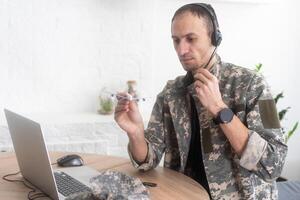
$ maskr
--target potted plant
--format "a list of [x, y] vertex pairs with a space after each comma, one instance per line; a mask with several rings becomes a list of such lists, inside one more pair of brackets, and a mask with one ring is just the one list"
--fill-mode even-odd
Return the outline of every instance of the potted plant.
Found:
[[100, 110], [99, 108], [98, 113], [103, 114], [112, 114], [114, 111], [114, 103], [112, 99], [108, 97], [99, 97], [100, 106]]
[[98, 113], [100, 114], [109, 115], [107, 114], [112, 114], [114, 111], [115, 105], [114, 101], [111, 97], [111, 95], [109, 95], [109, 93], [106, 88], [103, 88], [101, 91], [100, 95], [99, 96], [99, 106]]

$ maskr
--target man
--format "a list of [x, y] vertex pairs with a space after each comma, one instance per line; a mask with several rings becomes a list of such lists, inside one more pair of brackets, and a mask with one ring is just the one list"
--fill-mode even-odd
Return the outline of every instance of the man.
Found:
[[222, 39], [216, 16], [212, 7], [207, 4], [187, 4], [176, 11], [172, 20], [171, 30], [174, 46], [183, 67], [187, 72], [186, 76], [177, 77], [174, 81], [169, 81], [163, 90], [157, 97], [148, 127], [144, 132], [143, 121], [136, 103], [128, 100], [119, 100], [115, 113], [115, 120], [123, 130], [127, 132], [129, 139], [128, 151], [135, 167], [142, 170], [148, 170], [157, 166], [164, 152], [165, 154], [164, 166], [188, 175], [200, 183], [207, 191], [212, 199], [278, 199], [275, 181], [281, 172], [287, 152], [287, 147], [284, 143], [284, 137], [280, 126], [274, 101], [267, 85], [262, 77], [253, 71], [227, 63], [221, 62], [220, 58], [215, 52]]

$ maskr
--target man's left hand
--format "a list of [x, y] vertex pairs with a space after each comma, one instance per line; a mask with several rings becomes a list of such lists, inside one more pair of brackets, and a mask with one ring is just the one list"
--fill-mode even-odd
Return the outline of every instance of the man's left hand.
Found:
[[217, 116], [218, 112], [228, 106], [223, 102], [222, 97], [219, 88], [219, 83], [217, 77], [213, 75], [206, 69], [200, 68], [193, 75], [195, 80], [194, 85], [197, 95], [202, 105], [215, 117]]

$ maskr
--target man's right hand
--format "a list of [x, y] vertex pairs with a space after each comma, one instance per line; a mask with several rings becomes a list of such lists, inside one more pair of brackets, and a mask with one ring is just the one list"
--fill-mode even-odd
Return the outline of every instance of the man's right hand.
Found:
[[[118, 124], [127, 134], [129, 138], [129, 148], [131, 153], [134, 158], [134, 160], [140, 162], [140, 163], [144, 161], [147, 155], [148, 150], [144, 135], [144, 126], [142, 117], [139, 111], [137, 103], [134, 101], [127, 99], [128, 95], [127, 93], [118, 93], [117, 95], [118, 103], [115, 110], [115, 114], [114, 116], [115, 120]], [[121, 98], [124, 97], [126, 98]]]
[[115, 114], [114, 116], [115, 120], [122, 129], [127, 133], [130, 140], [144, 140], [144, 127], [143, 120], [138, 108], [136, 101], [134, 101], [127, 99], [128, 95], [127, 93], [118, 93], [117, 95], [118, 103], [115, 110]]

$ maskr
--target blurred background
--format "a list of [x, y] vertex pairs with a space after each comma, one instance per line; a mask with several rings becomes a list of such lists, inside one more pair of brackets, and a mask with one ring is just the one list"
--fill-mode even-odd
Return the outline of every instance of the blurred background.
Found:
[[[136, 80], [140, 95], [149, 98], [140, 105], [146, 124], [157, 93], [161, 91], [167, 81], [185, 73], [180, 65], [173, 47], [170, 31], [170, 23], [175, 10], [184, 4], [194, 2], [185, 0], [50, 0], [0, 0], [0, 151], [12, 150], [12, 147], [3, 111], [4, 107], [34, 117], [43, 122], [46, 138], [52, 146], [50, 150], [82, 151], [127, 156], [126, 150], [127, 138], [113, 121], [113, 116], [101, 116], [97, 114], [99, 103], [98, 96], [104, 87], [113, 92], [123, 90], [128, 80]], [[223, 61], [229, 62], [252, 69], [259, 63], [263, 64], [261, 71], [266, 77], [274, 95], [284, 90], [284, 97], [278, 104], [278, 109], [291, 107], [281, 125], [287, 129], [291, 129], [294, 123], [300, 120], [299, 113], [300, 82], [299, 78], [300, 36], [299, 10], [300, 2], [295, 0], [213, 0], [201, 2], [210, 3], [215, 8], [224, 40], [218, 50]], [[292, 180], [300, 180], [300, 158], [298, 153], [300, 144], [300, 134], [298, 129], [288, 142], [289, 150], [283, 175]], [[98, 143], [91, 148], [83, 145], [89, 146], [96, 137]]]

